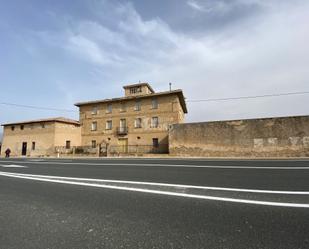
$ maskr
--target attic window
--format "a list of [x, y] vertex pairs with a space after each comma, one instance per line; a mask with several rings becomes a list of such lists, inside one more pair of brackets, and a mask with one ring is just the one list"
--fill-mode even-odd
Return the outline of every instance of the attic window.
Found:
[[158, 100], [155, 98], [153, 98], [152, 101], [152, 109], [157, 109], [158, 107]]
[[137, 86], [139, 87], [134, 87], [130, 88], [130, 94], [141, 93], [142, 91], [142, 90], [141, 86]]
[[107, 113], [112, 113], [112, 104], [107, 104], [106, 114]]
[[125, 112], [126, 110], [126, 103], [120, 103], [120, 112]]
[[98, 107], [96, 106], [95, 105], [92, 109], [91, 113], [92, 115], [96, 115], [98, 111]]

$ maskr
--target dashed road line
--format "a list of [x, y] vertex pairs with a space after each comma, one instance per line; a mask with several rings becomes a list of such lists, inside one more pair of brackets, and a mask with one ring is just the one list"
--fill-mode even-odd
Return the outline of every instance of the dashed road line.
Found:
[[9, 164], [7, 165], [0, 165], [0, 167], [9, 168], [28, 168], [28, 166], [21, 165]]

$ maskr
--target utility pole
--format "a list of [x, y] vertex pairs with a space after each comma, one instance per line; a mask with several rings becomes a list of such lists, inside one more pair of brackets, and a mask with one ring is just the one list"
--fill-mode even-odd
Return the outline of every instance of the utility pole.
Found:
[[169, 83], [169, 89], [171, 92], [172, 88], [172, 83]]

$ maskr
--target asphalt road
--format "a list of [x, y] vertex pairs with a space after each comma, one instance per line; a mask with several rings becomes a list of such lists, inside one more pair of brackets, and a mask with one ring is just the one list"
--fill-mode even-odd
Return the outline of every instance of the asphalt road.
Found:
[[19, 248], [62, 248], [66, 249], [105, 248], [207, 248], [214, 249], [233, 248], [237, 249], [264, 248], [288, 249], [309, 248], [309, 160], [213, 160], [151, 159], [100, 159], [96, 160], [44, 159], [8, 159], [0, 158], [0, 249]]

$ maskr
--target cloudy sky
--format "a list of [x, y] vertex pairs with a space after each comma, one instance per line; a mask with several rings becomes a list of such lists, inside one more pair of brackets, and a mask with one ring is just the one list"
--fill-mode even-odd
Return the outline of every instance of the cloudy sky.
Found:
[[187, 99], [189, 112], [186, 118], [187, 122], [214, 120], [309, 114], [309, 95], [290, 96], [270, 98], [195, 103], [188, 101], [193, 100], [245, 96], [304, 91], [309, 91], [309, 2], [305, 0], [134, 0], [44, 0], [12, 0], [1, 1], [0, 16], [0, 102], [73, 110], [73, 112], [39, 110], [0, 105], [0, 123], [44, 117], [63, 116], [78, 118], [77, 110], [72, 104], [78, 101], [99, 99], [122, 96], [124, 83], [150, 82], [156, 91], [168, 91], [168, 83], [173, 82], [173, 88], [182, 88]]

